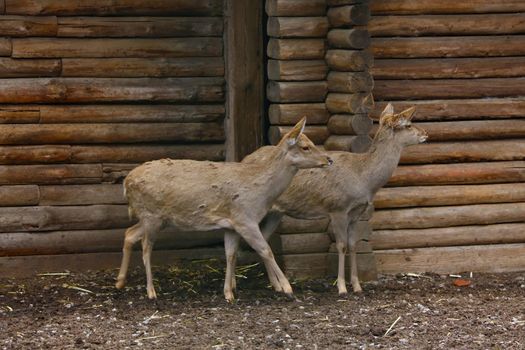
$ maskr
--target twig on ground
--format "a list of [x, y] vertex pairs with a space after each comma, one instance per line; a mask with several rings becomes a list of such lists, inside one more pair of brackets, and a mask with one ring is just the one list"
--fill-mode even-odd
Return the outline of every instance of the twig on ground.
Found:
[[393, 328], [401, 318], [401, 316], [399, 316], [391, 325], [387, 330], [383, 336], [384, 337], [385, 337], [390, 333]]
[[62, 286], [63, 288], [72, 289], [86, 293], [95, 294], [94, 292], [87, 289], [72, 285], [69, 285], [64, 283]]

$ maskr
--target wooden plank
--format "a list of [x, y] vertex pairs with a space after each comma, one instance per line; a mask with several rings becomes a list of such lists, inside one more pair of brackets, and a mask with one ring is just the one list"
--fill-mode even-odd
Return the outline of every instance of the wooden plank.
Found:
[[67, 77], [176, 77], [201, 77], [224, 76], [225, 71], [223, 58], [219, 57], [193, 57], [191, 58], [66, 58], [62, 59], [62, 76]]
[[450, 246], [474, 245], [491, 244], [514, 243], [523, 243], [525, 240], [525, 223], [511, 223], [509, 224], [482, 225], [439, 228], [417, 229], [389, 230], [375, 230], [372, 234], [371, 243], [375, 250], [416, 248]]
[[115, 145], [93, 146], [72, 146], [71, 161], [81, 163], [95, 163], [99, 162], [118, 163], [138, 163], [161, 158], [187, 159], [204, 160], [221, 161], [225, 159], [225, 148], [223, 144], [196, 145], [132, 145]]
[[516, 161], [512, 162], [463, 163], [459, 164], [436, 164], [412, 166], [400, 166], [394, 172], [388, 184], [390, 186], [438, 185], [465, 184], [501, 183], [514, 182], [525, 182], [525, 162], [521, 161]]
[[313, 233], [326, 232], [328, 228], [329, 219], [305, 220], [299, 219], [295, 219], [288, 216], [284, 216], [279, 226], [276, 231], [282, 234], [303, 233]]
[[71, 147], [68, 145], [43, 145], [31, 146], [24, 145], [20, 146], [0, 146], [0, 164], [5, 165], [9, 165], [38, 164], [67, 163], [71, 158]]
[[38, 123], [40, 119], [40, 110], [38, 106], [22, 105], [0, 105], [0, 124], [4, 124], [7, 123], [11, 124], [26, 123]]
[[525, 13], [512, 13], [504, 14], [500, 13], [498, 14], [480, 14], [458, 15], [429, 15], [407, 16], [374, 16], [370, 21], [368, 28], [371, 36], [378, 37], [407, 36], [461, 35], [489, 35], [500, 34], [505, 35], [525, 33]]
[[501, 272], [522, 271], [525, 263], [525, 244], [505, 244], [499, 245], [435, 248], [427, 248], [400, 250], [395, 250], [379, 251], [375, 253], [378, 272], [388, 274], [412, 272], [457, 273], [468, 271], [481, 272]]
[[374, 59], [372, 54], [370, 50], [328, 50], [326, 54], [325, 59], [329, 67], [334, 70], [341, 71], [365, 71], [372, 67], [374, 63]]
[[55, 34], [59, 37], [77, 37], [81, 38], [96, 37], [167, 37], [222, 36], [223, 32], [223, 19], [220, 17], [127, 17], [123, 18], [115, 17], [60, 17], [58, 20], [58, 30]]
[[0, 14], [5, 14], [5, 0], [0, 0]]
[[0, 166], [0, 185], [33, 184], [79, 184], [100, 183], [102, 179], [102, 166], [99, 164], [65, 164], [61, 165], [24, 165]]
[[76, 15], [81, 15], [90, 16], [99, 15], [106, 16], [110, 15], [127, 16], [139, 15], [152, 16], [166, 16], [171, 15], [182, 16], [186, 15], [193, 16], [218, 16], [222, 15], [223, 0], [157, 0], [153, 2], [145, 2], [142, 0], [70, 0], [66, 1], [58, 0], [5, 0], [5, 9], [7, 14], [33, 15], [57, 15], [61, 16]]
[[324, 38], [329, 28], [329, 24], [326, 17], [268, 17], [267, 32], [268, 36], [282, 38], [291, 38], [314, 37], [320, 37]]
[[45, 206], [23, 207], [0, 207], [0, 232], [28, 232], [62, 230], [82, 230], [97, 229], [120, 228], [128, 227], [131, 223], [128, 214], [127, 205], [93, 205], [89, 206]]
[[40, 186], [40, 196], [39, 205], [49, 206], [64, 205], [81, 205], [104, 204], [126, 204], [127, 202], [123, 192], [123, 186], [120, 184], [96, 184], [92, 185], [63, 185], [59, 186], [55, 185]]
[[371, 41], [370, 36], [367, 30], [363, 28], [359, 27], [355, 27], [351, 29], [333, 29], [329, 31], [327, 37], [329, 45], [332, 47], [343, 49], [363, 49], [369, 46]]
[[446, 227], [452, 226], [475, 225], [483, 225], [500, 223], [523, 222], [525, 219], [525, 202], [517, 203], [479, 204], [473, 205], [430, 207], [414, 208], [404, 209], [376, 210], [370, 222], [374, 230], [379, 229], [392, 229]]
[[327, 12], [327, 16], [330, 23], [332, 27], [342, 27], [358, 25], [366, 25], [370, 19], [370, 9], [368, 4], [360, 4], [356, 5], [351, 5], [334, 7], [330, 7]]
[[496, 35], [492, 36], [436, 37], [408, 38], [372, 38], [371, 49], [376, 59], [383, 58], [413, 58], [436, 57], [480, 57], [503, 56], [521, 56], [525, 55], [525, 47], [521, 44], [525, 41], [525, 36], [521, 35], [515, 35], [501, 36]]
[[51, 36], [56, 36], [57, 32], [57, 18], [53, 16], [42, 17], [28, 16], [0, 16], [0, 31], [3, 36], [16, 37], [28, 37]]
[[78, 124], [30, 124], [0, 125], [0, 144], [6, 145], [25, 144], [77, 144], [110, 143], [169, 142], [206, 142], [223, 141], [225, 137], [222, 123], [114, 123], [89, 124], [89, 126]]
[[454, 14], [464, 13], [468, 14], [477, 13], [504, 13], [525, 11], [525, 4], [518, 0], [502, 0], [497, 2], [488, 0], [470, 0], [459, 2], [452, 0], [442, 0], [438, 1], [428, 0], [391, 0], [387, 1], [373, 0], [371, 3], [371, 9], [373, 14]]
[[454, 78], [487, 78], [510, 77], [519, 77], [525, 75], [525, 57], [487, 57], [483, 58], [448, 58], [444, 59], [440, 58], [422, 59], [382, 59], [376, 60], [371, 72], [375, 79], [431, 79]]
[[325, 40], [321, 39], [277, 39], [271, 38], [268, 43], [267, 50], [267, 54], [269, 58], [284, 60], [308, 59], [312, 60], [319, 59], [323, 59], [325, 52]]
[[334, 92], [350, 93], [365, 92], [371, 92], [374, 86], [374, 81], [372, 77], [369, 72], [365, 71], [361, 72], [343, 72], [331, 71], [328, 75], [327, 79], [328, 87], [329, 91]]
[[326, 253], [328, 250], [331, 242], [330, 238], [327, 233], [307, 233], [303, 234], [289, 234], [281, 236], [282, 244], [282, 254], [296, 254], [319, 253]]
[[372, 143], [372, 139], [367, 135], [346, 136], [340, 135], [330, 135], [326, 140], [324, 145], [326, 150], [333, 151], [344, 151], [358, 153], [362, 153], [367, 151]]
[[277, 81], [307, 81], [324, 80], [328, 71], [328, 68], [324, 60], [293, 60], [289, 61], [279, 60], [268, 60], [267, 69], [269, 79]]
[[330, 116], [330, 115], [324, 103], [308, 103], [306, 104], [271, 104], [269, 108], [269, 118], [271, 124], [288, 125], [295, 125], [304, 115], [307, 119], [307, 125], [326, 124]]
[[342, 135], [368, 135], [371, 131], [373, 122], [371, 118], [369, 118], [367, 114], [358, 114], [354, 115], [346, 114], [336, 114], [332, 115], [327, 125], [329, 130], [331, 134]]
[[107, 183], [121, 183], [131, 170], [142, 164], [140, 163], [106, 163], [102, 165], [102, 169], [103, 173], [102, 182]]
[[154, 101], [158, 103], [167, 102], [222, 102], [224, 98], [224, 78], [118, 78], [29, 78], [27, 79], [4, 79], [0, 87], [0, 103], [55, 103], [59, 102], [78, 103], [96, 103], [125, 101], [136, 102]]
[[[304, 132], [307, 137], [311, 139], [311, 141], [318, 145], [322, 145], [330, 135], [326, 126], [315, 126], [307, 125]], [[268, 133], [269, 142], [273, 145], [277, 145], [284, 135], [293, 128], [290, 126], [270, 126]]]
[[37, 77], [44, 77], [59, 76], [61, 72], [61, 62], [57, 59], [22, 59], [0, 58], [0, 78], [8, 78]]
[[[520, 118], [525, 117], [525, 98], [520, 97], [514, 98], [500, 98], [466, 99], [433, 100], [403, 101], [392, 101], [395, 110], [403, 110], [415, 106], [416, 110], [415, 115], [413, 120], [418, 121], [447, 120], [489, 119], [510, 118]], [[387, 104], [387, 101], [378, 101], [370, 114], [372, 118], [378, 120], [381, 112]]]
[[390, 188], [383, 188], [379, 190], [374, 199], [374, 204], [376, 208], [419, 207], [426, 206], [459, 205], [472, 204], [500, 203], [521, 202], [525, 202], [525, 183], [514, 183], [510, 184], [463, 185], [433, 186], [422, 186]]
[[325, 0], [311, 0], [307, 1], [297, 0], [266, 0], [266, 12], [268, 16], [320, 16], [325, 14], [326, 9], [326, 5]]
[[12, 43], [11, 39], [7, 38], [0, 38], [0, 56], [11, 56], [12, 52]]
[[34, 185], [19, 185], [17, 186], [0, 186], [0, 206], [25, 206], [38, 205], [39, 201], [39, 190], [38, 186]]
[[282, 256], [283, 264], [285, 271], [285, 273], [289, 278], [301, 280], [301, 279], [320, 278], [326, 277], [328, 264], [327, 257], [328, 259], [328, 253], [311, 253], [309, 254], [287, 254]]
[[512, 97], [525, 95], [525, 78], [494, 78], [472, 79], [445, 79], [433, 80], [427, 79], [407, 81], [393, 80], [375, 80], [375, 84], [374, 95], [379, 99], [391, 100], [402, 99], [432, 99], [461, 98], [502, 97]]
[[[204, 37], [206, 38], [190, 38], [132, 39], [123, 38], [113, 39], [99, 39], [83, 38], [79, 39], [59, 38], [12, 38], [13, 44], [12, 58], [73, 58], [77, 57], [84, 58], [128, 57], [205, 57], [222, 55], [222, 38]], [[3, 52], [0, 45], [0, 54]]]
[[525, 160], [525, 142], [521, 139], [513, 140], [500, 140], [461, 142], [448, 142], [428, 144], [421, 144], [412, 146], [406, 149], [402, 154], [400, 162], [402, 164], [442, 163], [459, 162], [505, 161], [520, 160]]
[[274, 102], [288, 103], [299, 102], [323, 102], [327, 93], [327, 81], [297, 82], [280, 82], [270, 81], [267, 85], [267, 97], [269, 101]]
[[226, 59], [228, 67], [226, 74], [228, 85], [227, 105], [228, 117], [226, 124], [227, 133], [226, 148], [226, 161], [239, 161], [247, 155], [251, 153], [264, 144], [264, 132], [263, 128], [265, 108], [264, 103], [264, 66], [263, 19], [264, 12], [263, 3], [259, 1], [240, 1], [228, 0], [227, 5], [228, 13], [226, 47]]
[[168, 123], [184, 123], [219, 122], [224, 118], [225, 110], [224, 105], [117, 105], [114, 104], [110, 105], [52, 105], [30, 106], [26, 108], [36, 108], [39, 116], [36, 122], [28, 117], [19, 117], [18, 114], [27, 111], [24, 109], [10, 112], [8, 105], [4, 107], [0, 106], [0, 121], [4, 113], [6, 122], [16, 119], [28, 120], [28, 122], [53, 123]]
[[331, 113], [338, 113], [357, 114], [361, 113], [366, 112], [366, 110], [372, 107], [373, 103], [371, 98], [367, 98], [371, 94], [361, 93], [348, 94], [342, 93], [329, 93], [326, 98], [325, 102], [328, 109]]
[[[91, 230], [57, 231], [33, 233], [21, 232], [0, 234], [3, 246], [0, 256], [13, 256], [71, 254], [77, 254], [103, 252], [120, 252], [122, 248], [125, 229], [107, 229], [105, 230]], [[224, 233], [219, 231], [205, 232], [175, 232], [171, 229], [166, 229], [159, 232], [155, 244], [156, 249], [186, 249], [202, 247], [222, 246]], [[135, 249], [139, 248], [140, 244], [136, 244]]]

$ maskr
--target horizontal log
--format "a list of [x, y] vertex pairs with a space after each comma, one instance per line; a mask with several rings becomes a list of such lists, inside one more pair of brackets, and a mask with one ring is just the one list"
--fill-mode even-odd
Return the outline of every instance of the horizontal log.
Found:
[[224, 60], [220, 57], [193, 57], [191, 58], [87, 58], [66, 58], [62, 59], [62, 76], [67, 77], [177, 77], [201, 77], [224, 76]]
[[78, 205], [109, 204], [127, 204], [122, 185], [120, 184], [97, 184], [93, 185], [63, 185], [59, 186], [55, 185], [41, 186], [39, 188], [40, 190], [39, 205], [49, 206]]
[[76, 58], [137, 57], [195, 57], [222, 56], [223, 38], [209, 38], [173, 38], [151, 39], [128, 39], [124, 38], [114, 39], [89, 39], [83, 38], [79, 39], [57, 38], [18, 38], [12, 39], [13, 43], [12, 57], [17, 58]]
[[498, 162], [476, 163], [448, 164], [437, 164], [413, 166], [400, 166], [394, 172], [388, 184], [390, 186], [438, 185], [463, 184], [505, 183], [508, 182], [525, 182], [525, 165], [523, 161], [515, 161], [513, 162]]
[[329, 6], [341, 6], [345, 5], [362, 4], [367, 4], [369, 0], [326, 0], [326, 4]]
[[371, 118], [369, 118], [367, 114], [358, 114], [354, 115], [342, 114], [336, 114], [332, 115], [328, 122], [328, 128], [331, 134], [340, 135], [368, 135], [372, 128], [373, 123]]
[[152, 78], [29, 78], [27, 79], [4, 79], [0, 87], [0, 103], [55, 103], [59, 102], [80, 103], [92, 102], [96, 103], [125, 101], [140, 102], [154, 101], [159, 102], [222, 102], [224, 98], [224, 78], [168, 78], [162, 79]]
[[102, 164], [102, 169], [103, 173], [102, 182], [105, 183], [114, 183], [112, 184], [122, 183], [124, 179], [128, 174], [131, 170], [142, 164], [137, 162], [138, 163], [108, 163]]
[[446, 14], [450, 13], [453, 14], [464, 13], [468, 14], [477, 13], [499, 13], [520, 12], [525, 11], [525, 5], [521, 1], [509, 0], [495, 2], [488, 0], [471, 0], [459, 2], [452, 0], [442, 0], [438, 1], [428, 0], [392, 0], [388, 1], [371, 1], [371, 9], [373, 14]]
[[30, 77], [44, 77], [59, 76], [61, 72], [61, 62], [57, 59], [22, 59], [0, 58], [0, 78], [7, 78], [11, 77], [15, 78]]
[[410, 36], [458, 35], [489, 35], [500, 34], [504, 35], [525, 33], [525, 13], [514, 13], [504, 14], [500, 13], [498, 14], [479, 14], [457, 15], [429, 15], [407, 16], [374, 16], [370, 21], [367, 27], [372, 37]]
[[282, 38], [325, 37], [329, 27], [328, 21], [326, 17], [268, 17], [267, 32], [268, 36]]
[[363, 92], [371, 92], [374, 86], [374, 81], [371, 75], [367, 71], [361, 72], [343, 72], [331, 71], [328, 75], [327, 80], [328, 86], [328, 90], [332, 92], [352, 93]]
[[58, 145], [30, 146], [24, 145], [22, 146], [0, 146], [0, 164], [5, 165], [43, 164], [62, 163], [66, 163], [70, 161], [71, 157], [71, 147], [68, 145]]
[[[328, 130], [326, 126], [306, 126], [304, 133], [309, 138], [316, 144], [321, 145], [325, 142], [329, 135]], [[287, 132], [291, 131], [292, 127], [290, 126], [270, 126], [268, 133], [269, 142], [273, 145], [277, 144]]]
[[[361, 240], [356, 242], [356, 253], [359, 254], [367, 253], [372, 254], [373, 250], [371, 244], [367, 241], [366, 241]], [[337, 247], [335, 242], [331, 242], [329, 249], [329, 253], [333, 253], [338, 254]]]
[[222, 161], [225, 156], [224, 144], [197, 145], [132, 145], [119, 146], [115, 145], [99, 146], [72, 146], [71, 161], [81, 163], [96, 163], [100, 162], [117, 163], [138, 163], [163, 158], [186, 159]]
[[398, 229], [444, 227], [470, 225], [483, 225], [500, 223], [523, 222], [525, 219], [525, 202], [515, 203], [482, 204], [472, 205], [431, 207], [415, 208], [404, 209], [376, 210], [370, 222], [374, 230], [379, 229]]
[[195, 16], [206, 15], [217, 16], [222, 15], [223, 5], [223, 0], [158, 0], [154, 2], [145, 2], [141, 0], [70, 0], [66, 1], [58, 0], [5, 0], [5, 13], [10, 14], [33, 15], [56, 15], [63, 16], [82, 15], [86, 16], [101, 15], [105, 16], [112, 15], [124, 16], [133, 15], [168, 16], [169, 15], [186, 15]]
[[321, 39], [275, 39], [273, 38], [269, 40], [267, 48], [267, 54], [269, 58], [284, 60], [311, 59], [309, 60], [321, 59], [325, 56], [325, 40]]
[[330, 115], [324, 103], [310, 103], [308, 104], [271, 104], [269, 108], [269, 118], [271, 124], [288, 125], [296, 124], [304, 115], [307, 119], [307, 125], [318, 124], [326, 124], [326, 123], [330, 117]]
[[498, 203], [525, 202], [525, 183], [513, 183], [511, 184], [462, 185], [437, 186], [422, 186], [391, 188], [383, 188], [379, 190], [374, 199], [374, 204], [376, 208], [389, 208], [410, 207], [433, 206], [456, 205]]
[[367, 151], [371, 145], [372, 141], [368, 135], [347, 136], [339, 135], [330, 135], [326, 140], [324, 144], [326, 150], [333, 151], [344, 151], [358, 153], [362, 153]]
[[[125, 229], [107, 229], [105, 230], [86, 230], [64, 231], [56, 231], [41, 233], [28, 233], [24, 232], [12, 233], [4, 233], [0, 234], [3, 245], [3, 249], [0, 256], [19, 256], [53, 254], [74, 254], [104, 252], [116, 252], [122, 249], [124, 235]], [[212, 246], [221, 245], [223, 241], [223, 232], [175, 232], [169, 229], [166, 229], [159, 232], [154, 246], [159, 249], [187, 249], [206, 246]], [[139, 249], [138, 245], [134, 248]]]
[[38, 123], [40, 119], [40, 110], [38, 106], [22, 105], [0, 105], [0, 124], [4, 124], [7, 123], [11, 124], [26, 123]]
[[430, 142], [439, 141], [464, 140], [482, 140], [525, 137], [525, 120], [521, 119], [517, 120], [513, 119], [503, 120], [458, 121], [444, 122], [425, 122], [417, 123], [417, 126], [422, 128], [428, 133]]
[[[525, 98], [521, 97], [516, 98], [453, 99], [445, 100], [430, 100], [408, 101], [392, 101], [395, 110], [403, 110], [415, 106], [416, 110], [413, 121], [449, 120], [488, 119], [511, 118], [519, 118], [525, 116]], [[370, 114], [372, 118], [378, 120], [380, 114], [383, 110], [387, 103], [386, 101], [378, 101]]]
[[312, 0], [308, 1], [294, 0], [266, 0], [266, 12], [268, 16], [320, 16], [325, 14], [326, 10], [326, 4], [325, 0]]
[[440, 228], [416, 229], [390, 230], [377, 230], [372, 233], [371, 243], [375, 250], [417, 248], [451, 246], [514, 243], [521, 243], [525, 241], [525, 223], [511, 223], [506, 224], [463, 226]]
[[327, 36], [328, 42], [331, 47], [346, 49], [363, 49], [368, 47], [371, 43], [370, 36], [367, 30], [362, 28], [357, 27], [352, 29], [333, 29], [329, 31]]
[[289, 234], [281, 236], [282, 248], [282, 254], [294, 254], [317, 253], [324, 253], [328, 251], [331, 242], [330, 238], [327, 233], [306, 233], [302, 234]]
[[326, 232], [328, 228], [329, 219], [306, 220], [296, 219], [292, 218], [288, 216], [284, 216], [279, 226], [276, 231], [282, 234], [303, 233], [315, 233]]
[[328, 109], [331, 113], [341, 113], [358, 114], [362, 113], [371, 108], [373, 103], [371, 98], [366, 98], [371, 94], [361, 93], [350, 94], [338, 93], [329, 93], [326, 98], [325, 102]]
[[323, 102], [327, 93], [327, 85], [326, 81], [298, 82], [280, 82], [270, 81], [267, 85], [267, 97], [269, 101], [274, 102], [290, 103], [291, 102]]
[[282, 259], [286, 275], [290, 278], [297, 280], [317, 278], [325, 278], [327, 273], [328, 255], [325, 251], [324, 253], [294, 254], [290, 254], [282, 255], [281, 259]]
[[410, 58], [439, 57], [479, 57], [502, 56], [521, 56], [525, 55], [525, 48], [522, 44], [525, 39], [525, 36], [521, 35], [500, 36], [496, 35], [492, 36], [439, 37], [405, 38], [373, 38], [371, 44], [371, 49], [376, 59], [383, 58]]
[[268, 77], [270, 80], [283, 81], [307, 81], [324, 80], [328, 71], [328, 68], [324, 60], [294, 60], [290, 61], [280, 60], [268, 60]]
[[26, 16], [2, 16], [0, 19], [0, 31], [3, 36], [16, 37], [28, 37], [51, 36], [56, 36], [57, 32], [57, 18], [53, 16], [44, 17]]
[[326, 54], [325, 59], [329, 67], [334, 70], [341, 71], [363, 71], [367, 70], [373, 66], [374, 62], [373, 56], [369, 50], [328, 50]]
[[0, 185], [33, 184], [85, 184], [100, 183], [102, 179], [102, 166], [99, 164], [64, 164], [60, 165], [22, 165], [0, 166]]
[[0, 56], [11, 56], [12, 52], [12, 43], [11, 39], [7, 38], [0, 38]]
[[519, 77], [525, 75], [525, 57], [488, 57], [484, 58], [450, 58], [444, 59], [438, 58], [432, 59], [384, 59], [376, 60], [371, 72], [375, 79], [425, 79], [460, 78], [487, 78], [510, 77]]
[[462, 142], [448, 142], [428, 144], [421, 144], [408, 147], [402, 154], [400, 162], [402, 164], [448, 163], [453, 162], [470, 162], [493, 161], [500, 161], [525, 160], [525, 142], [521, 139], [514, 140], [501, 140]]
[[487, 97], [506, 97], [521, 96], [525, 95], [525, 78], [486, 78], [482, 79], [445, 79], [433, 80], [427, 79], [407, 81], [399, 80], [375, 80], [375, 84], [374, 95], [379, 99], [385, 100], [408, 99], [474, 98]]
[[60, 17], [58, 20], [58, 30], [55, 32], [58, 37], [78, 37], [82, 38], [95, 37], [182, 37], [207, 36], [222, 36], [223, 30], [223, 19], [219, 17], [127, 17], [123, 18], [113, 17]]
[[370, 9], [367, 3], [366, 5], [351, 5], [336, 7], [331, 7], [327, 12], [327, 16], [330, 23], [332, 27], [341, 27], [359, 25], [366, 25], [370, 19]]
[[501, 245], [470, 246], [462, 247], [429, 248], [398, 250], [391, 250], [379, 251], [375, 253], [378, 273], [391, 274], [411, 272], [429, 272], [445, 274], [452, 273], [459, 273], [468, 271], [481, 272], [501, 272], [522, 271], [525, 263], [525, 244], [505, 244]]
[[39, 187], [35, 185], [28, 185], [8, 186], [0, 186], [0, 207], [9, 206], [30, 206], [39, 204]]
[[[49, 105], [31, 106], [27, 107], [29, 111], [34, 112], [30, 108], [37, 109], [35, 112], [39, 118], [35, 121], [28, 116], [23, 118], [29, 122], [46, 124], [51, 123], [162, 123], [182, 123], [219, 122], [224, 118], [225, 112], [224, 105], [113, 105]], [[16, 110], [10, 114], [6, 111], [6, 122], [10, 122], [15, 119], [22, 119], [18, 114], [26, 111], [22, 109], [21, 111]], [[0, 107], [0, 120], [2, 120], [2, 115], [3, 107]]]

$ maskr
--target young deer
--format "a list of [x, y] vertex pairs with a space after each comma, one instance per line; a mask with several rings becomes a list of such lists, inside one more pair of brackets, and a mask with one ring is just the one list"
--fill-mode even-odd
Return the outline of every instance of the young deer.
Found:
[[[205, 231], [219, 229], [227, 229], [226, 241], [239, 241], [239, 234], [262, 258], [268, 271], [272, 273], [272, 283], [276, 290], [292, 295], [292, 289], [288, 281], [276, 262], [269, 246], [260, 231], [258, 224], [271, 207], [273, 203], [288, 186], [299, 168], [325, 167], [332, 163], [331, 159], [324, 153], [317, 149], [311, 141], [302, 133], [305, 125], [305, 117], [281, 140], [277, 146], [265, 148], [263, 160], [249, 163], [224, 163], [204, 161], [162, 159], [145, 163], [131, 171], [124, 181], [125, 192], [128, 199], [130, 216], [135, 217], [140, 221], [126, 231], [121, 266], [115, 287], [122, 288], [125, 284], [132, 247], [137, 241], [142, 240], [143, 257], [147, 279], [147, 292], [150, 299], [156, 298], [152, 276], [150, 259], [157, 232], [164, 226], [170, 224], [180, 231]], [[233, 300], [233, 293], [225, 293], [226, 299]]]
[[[334, 159], [334, 166], [321, 171], [314, 169], [299, 171], [286, 191], [278, 199], [272, 209], [261, 223], [261, 229], [266, 239], [274, 232], [284, 214], [301, 219], [315, 219], [327, 217], [331, 218], [331, 230], [335, 237], [339, 258], [337, 283], [339, 294], [346, 294], [345, 271], [345, 256], [349, 245], [350, 251], [351, 282], [354, 292], [361, 292], [361, 287], [357, 276], [356, 253], [356, 239], [355, 224], [372, 200], [377, 191], [386, 184], [398, 164], [402, 150], [407, 146], [424, 142], [427, 138], [426, 131], [411, 125], [411, 119], [416, 109], [410, 108], [398, 114], [394, 114], [393, 108], [390, 103], [381, 114], [379, 128], [369, 151], [361, 154], [342, 152], [329, 152], [330, 157]], [[258, 154], [254, 153], [243, 160], [244, 163], [257, 162]], [[235, 267], [230, 265], [227, 269], [227, 275], [231, 275]], [[231, 249], [230, 255], [235, 253], [237, 245]], [[275, 279], [275, 277], [268, 271], [269, 279]]]

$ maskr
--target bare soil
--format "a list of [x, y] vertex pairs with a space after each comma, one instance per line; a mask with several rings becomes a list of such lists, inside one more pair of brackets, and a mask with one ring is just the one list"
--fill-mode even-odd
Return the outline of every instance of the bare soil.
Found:
[[225, 303], [222, 296], [223, 271], [221, 261], [199, 261], [180, 268], [156, 268], [154, 272], [159, 300], [153, 301], [146, 299], [144, 274], [142, 270], [132, 271], [127, 287], [119, 292], [113, 287], [116, 270], [95, 272], [37, 276], [30, 279], [0, 279], [0, 349], [7, 349], [233, 349], [525, 349], [525, 273], [463, 275], [472, 283], [461, 287], [454, 285], [455, 277], [435, 275], [413, 275], [383, 276], [376, 282], [366, 283], [362, 294], [339, 298], [331, 279], [294, 283], [296, 300], [291, 300], [272, 291], [260, 266], [244, 266], [239, 269], [237, 300], [232, 304]]

